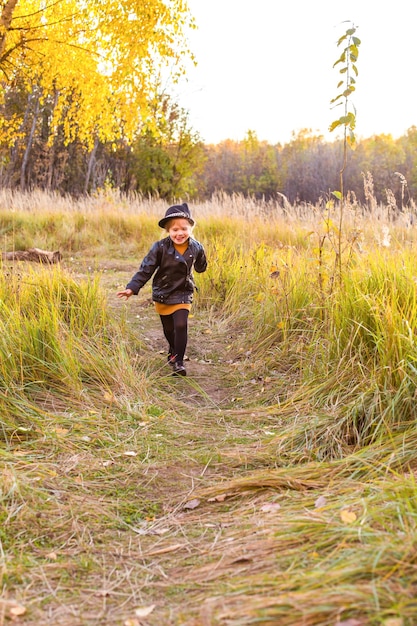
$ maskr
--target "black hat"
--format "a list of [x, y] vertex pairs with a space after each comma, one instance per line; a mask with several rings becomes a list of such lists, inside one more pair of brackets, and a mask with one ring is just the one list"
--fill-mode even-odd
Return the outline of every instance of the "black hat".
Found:
[[187, 204], [183, 203], [182, 205], [174, 205], [168, 208], [165, 214], [165, 217], [160, 220], [158, 224], [161, 228], [164, 228], [168, 221], [175, 218], [182, 218], [187, 219], [193, 227], [195, 223], [191, 216], [189, 208]]

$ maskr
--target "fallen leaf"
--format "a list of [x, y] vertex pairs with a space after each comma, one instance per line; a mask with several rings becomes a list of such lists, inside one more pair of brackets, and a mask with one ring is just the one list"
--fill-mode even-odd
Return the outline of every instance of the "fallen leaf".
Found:
[[137, 453], [133, 451], [127, 451], [123, 453], [126, 456], [134, 457], [137, 456]]
[[315, 506], [316, 508], [320, 508], [326, 506], [327, 502], [327, 501], [326, 497], [321, 495], [321, 496], [318, 497], [315, 502]]
[[56, 427], [55, 429], [55, 433], [56, 435], [60, 435], [65, 436], [69, 431], [69, 429], [61, 428], [60, 427]]
[[149, 605], [151, 606], [144, 607], [140, 607], [136, 609], [135, 610], [135, 616], [141, 618], [147, 617], [154, 610], [156, 605]]
[[253, 559], [249, 557], [242, 556], [237, 558], [232, 561], [231, 560], [231, 564], [238, 564], [247, 563], [251, 563]]
[[176, 551], [184, 547], [184, 544], [174, 544], [162, 548], [156, 549], [152, 551], [148, 552], [146, 556], [155, 556], [164, 554]]
[[281, 508], [279, 503], [267, 503], [263, 505], [260, 510], [263, 512], [275, 512], [279, 510]]
[[140, 623], [138, 619], [134, 618], [128, 618], [128, 619], [124, 621], [124, 626], [140, 626]]
[[217, 495], [208, 499], [208, 502], [223, 502], [228, 496], [228, 494], [220, 494], [218, 495]]
[[51, 552], [47, 554], [46, 557], [47, 558], [51, 560], [56, 561], [58, 557], [56, 552]]
[[16, 605], [12, 607], [11, 607], [9, 611], [9, 612], [12, 617], [12, 618], [17, 617], [19, 617], [25, 614], [27, 609], [24, 606], [20, 605]]
[[348, 509], [342, 509], [340, 513], [340, 517], [343, 522], [349, 524], [354, 522], [357, 518], [356, 514], [352, 511]]
[[189, 509], [191, 510], [197, 508], [200, 504], [200, 500], [198, 499], [193, 499], [193, 500], [186, 502], [183, 507], [185, 509]]

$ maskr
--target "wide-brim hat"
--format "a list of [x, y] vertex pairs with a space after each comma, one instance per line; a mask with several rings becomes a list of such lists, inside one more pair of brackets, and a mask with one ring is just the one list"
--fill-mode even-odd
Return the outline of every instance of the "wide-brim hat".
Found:
[[166, 212], [164, 217], [157, 223], [161, 228], [165, 227], [168, 221], [172, 219], [178, 218], [182, 218], [187, 219], [192, 226], [194, 226], [195, 222], [191, 216], [188, 204], [184, 203], [180, 205], [174, 205], [168, 208]]

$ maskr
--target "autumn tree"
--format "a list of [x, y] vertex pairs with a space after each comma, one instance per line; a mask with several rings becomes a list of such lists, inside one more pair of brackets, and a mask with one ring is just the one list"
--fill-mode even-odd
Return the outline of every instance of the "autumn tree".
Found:
[[196, 193], [196, 176], [201, 169], [204, 161], [203, 146], [199, 134], [191, 129], [187, 112], [165, 94], [154, 99], [152, 115], [140, 134], [133, 144], [129, 170], [130, 174], [135, 180], [135, 188], [143, 193], [169, 198], [178, 198], [183, 195], [192, 196]]
[[291, 202], [297, 201], [302, 202], [316, 202], [321, 197], [325, 197], [337, 182], [338, 178], [337, 160], [340, 155], [340, 147], [338, 143], [329, 144], [325, 142], [322, 136], [313, 133], [311, 129], [302, 129], [297, 133], [293, 133], [291, 141], [283, 147], [281, 159], [284, 172], [284, 183], [282, 191]]
[[228, 193], [240, 193], [246, 196], [263, 197], [270, 198], [280, 189], [281, 181], [278, 159], [279, 149], [265, 141], [260, 141], [254, 131], [248, 131], [246, 135], [242, 141], [225, 140], [216, 146], [207, 146], [205, 150], [206, 154], [206, 161], [199, 185], [199, 189], [209, 195], [218, 190], [222, 190]]
[[[51, 147], [60, 132], [66, 145], [77, 140], [92, 153], [98, 142], [114, 142], [121, 139], [130, 142], [149, 116], [149, 104], [152, 100], [162, 72], [168, 67], [170, 79], [174, 80], [182, 71], [182, 60], [189, 52], [185, 43], [186, 28], [194, 26], [184, 0], [108, 0], [104, 3], [100, 0], [46, 0], [42, 3], [32, 0], [4, 0], [0, 5], [0, 53], [1, 95], [3, 106], [9, 93], [19, 85], [20, 92], [27, 92], [26, 105], [3, 117], [0, 126], [0, 141], [12, 146], [18, 141], [24, 144], [23, 164], [31, 149], [37, 126], [41, 123], [48, 136], [47, 142]], [[38, 121], [47, 101], [49, 109], [47, 119]], [[33, 131], [28, 133], [28, 124]]]

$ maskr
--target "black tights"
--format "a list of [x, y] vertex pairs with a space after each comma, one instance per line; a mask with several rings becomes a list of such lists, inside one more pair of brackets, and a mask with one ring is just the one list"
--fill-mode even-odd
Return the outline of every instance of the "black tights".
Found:
[[169, 315], [161, 315], [160, 318], [162, 323], [164, 335], [168, 342], [169, 346], [169, 353], [175, 356], [178, 363], [182, 365], [187, 344], [188, 336], [188, 319], [189, 311], [186, 309], [180, 309]]

